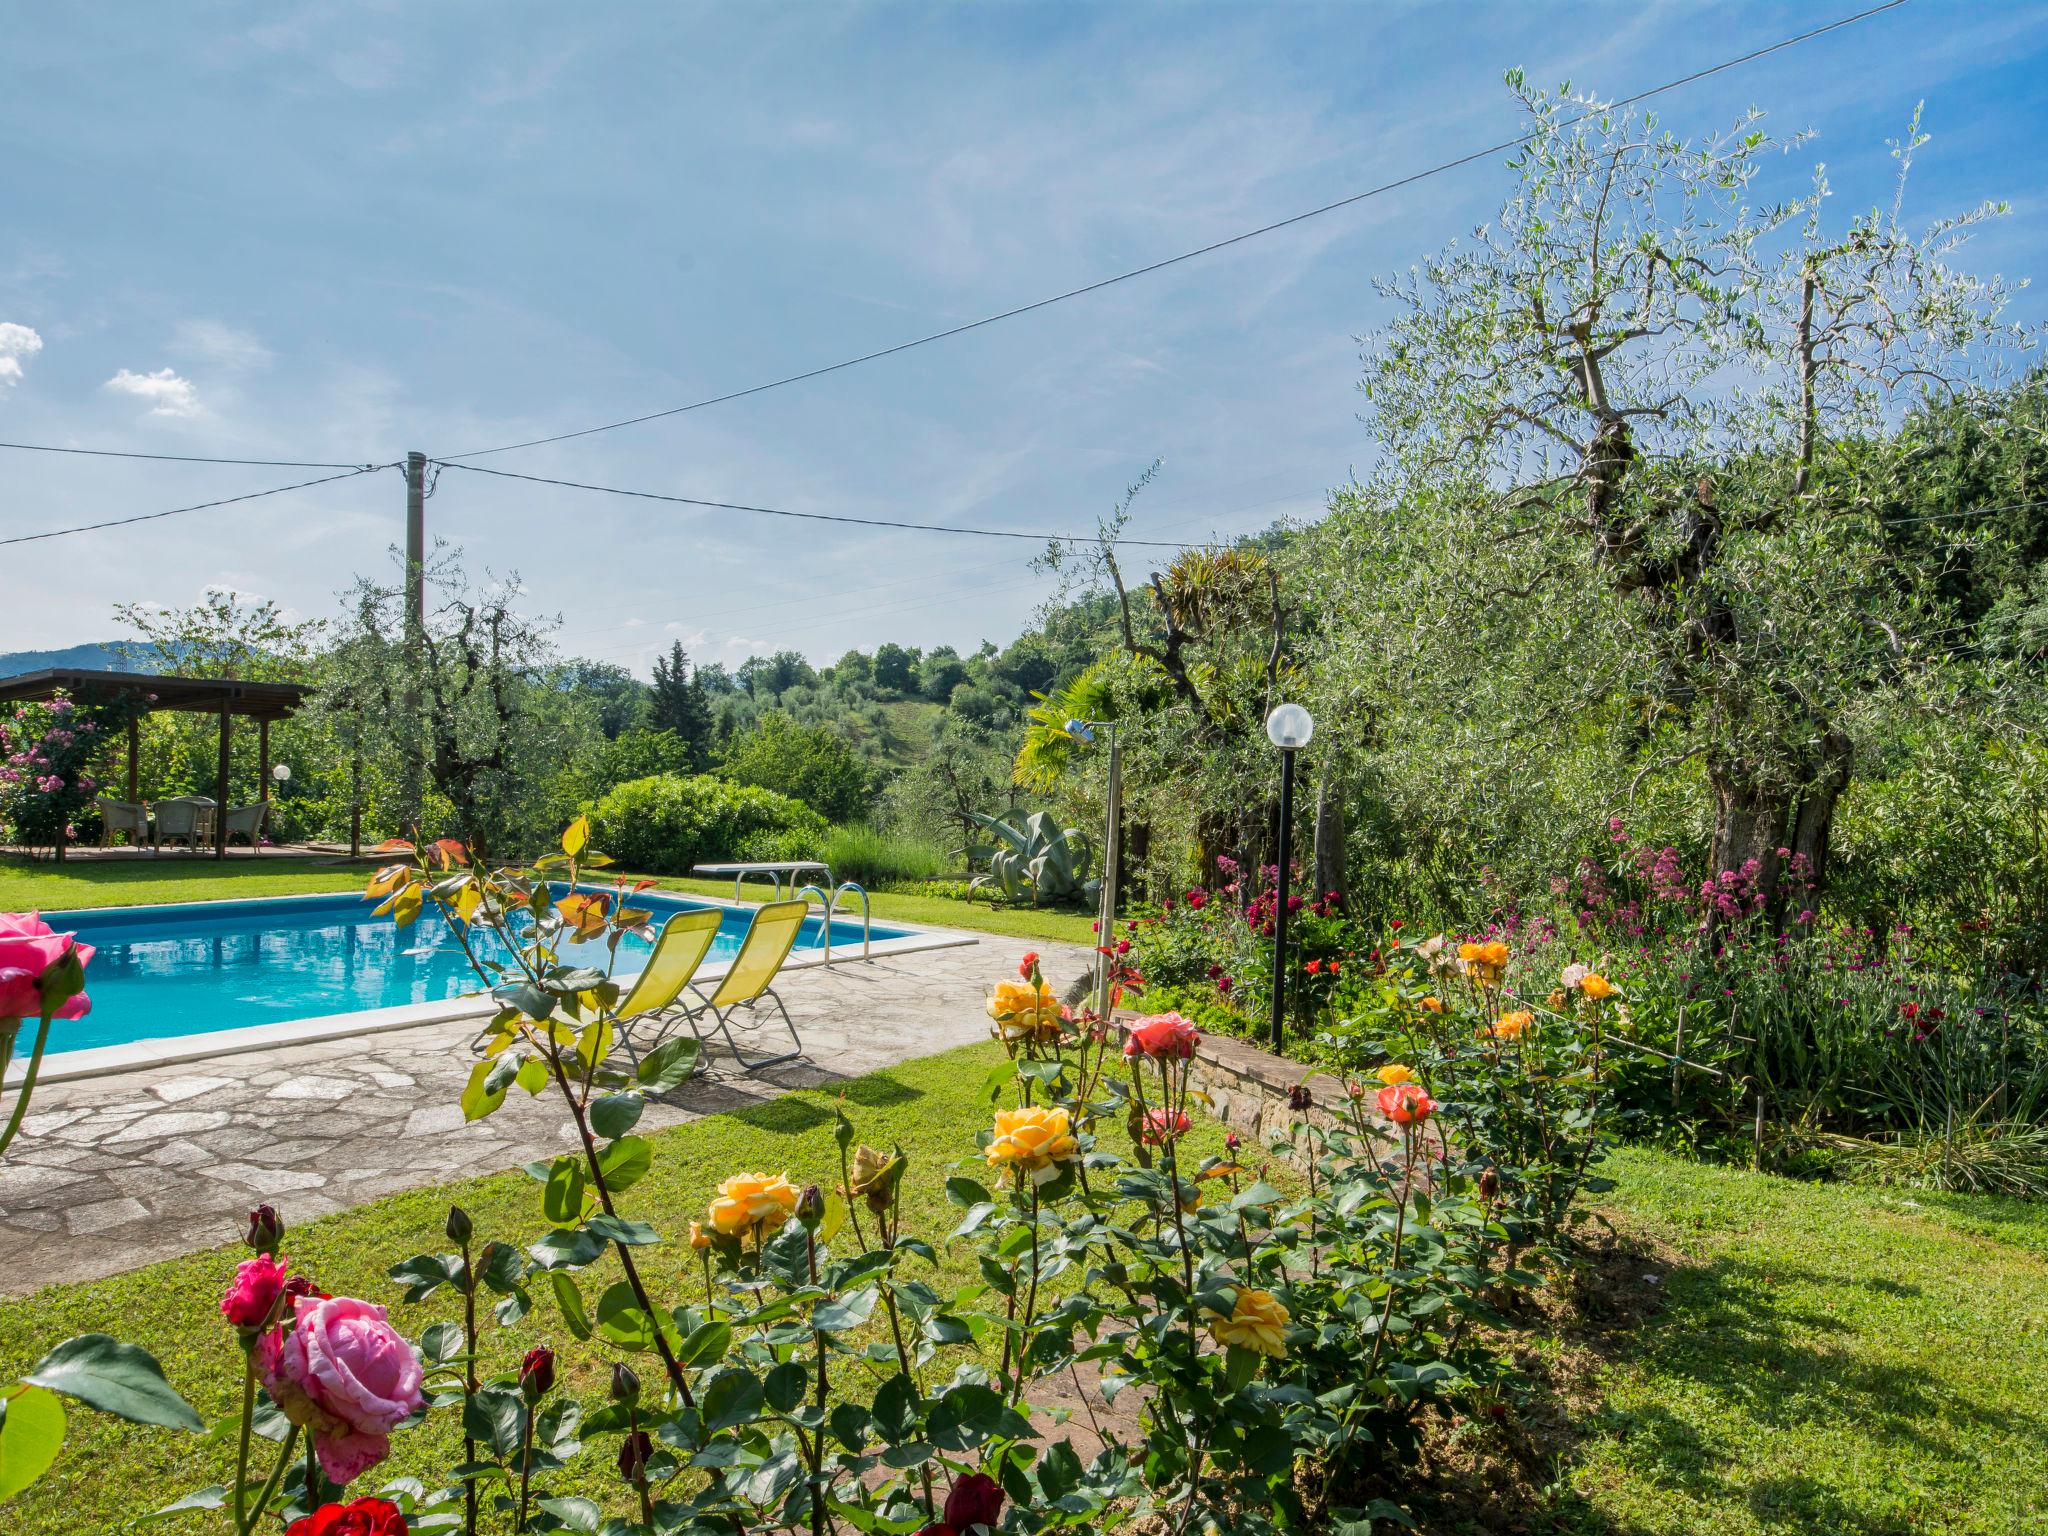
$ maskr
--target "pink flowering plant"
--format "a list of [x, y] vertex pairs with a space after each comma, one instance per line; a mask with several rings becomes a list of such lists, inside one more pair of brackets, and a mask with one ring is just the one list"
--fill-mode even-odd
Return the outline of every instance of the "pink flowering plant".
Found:
[[15, 843], [28, 847], [50, 849], [79, 837], [79, 825], [89, 812], [101, 786], [95, 774], [142, 705], [131, 697], [81, 691], [76, 697], [62, 693], [48, 702], [16, 704], [0, 712], [0, 822]]

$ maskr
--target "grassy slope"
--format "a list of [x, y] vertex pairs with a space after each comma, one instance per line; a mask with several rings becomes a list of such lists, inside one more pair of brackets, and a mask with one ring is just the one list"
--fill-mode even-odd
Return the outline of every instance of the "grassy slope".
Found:
[[[66, 909], [361, 889], [368, 873], [365, 867], [338, 866], [327, 860], [283, 857], [229, 861], [225, 867], [209, 859], [166, 859], [57, 865], [10, 858], [0, 861], [0, 911]], [[876, 893], [871, 900], [876, 920], [951, 927], [1057, 942], [1092, 944], [1091, 918], [1084, 913], [991, 908], [983, 904], [910, 894]], [[661, 877], [660, 887], [730, 900], [732, 882]], [[767, 893], [765, 882], [749, 882], [747, 898], [757, 900]]]
[[2048, 1528], [2048, 1207], [2017, 1202], [1801, 1184], [1634, 1151], [1619, 1157], [1620, 1188], [1609, 1200], [1618, 1225], [1676, 1248], [1685, 1260], [1668, 1278], [1666, 1307], [1600, 1372], [1605, 1402], [1567, 1476], [1581, 1515], [1566, 1526], [1594, 1532], [1853, 1535], [1933, 1531], [2004, 1536]]
[[[52, 1289], [0, 1306], [0, 1380], [11, 1380], [54, 1342], [81, 1331], [110, 1331], [155, 1351], [171, 1379], [209, 1420], [235, 1409], [237, 1351], [216, 1307], [225, 1281], [243, 1249], [197, 1254], [98, 1282]], [[397, 1195], [290, 1232], [284, 1247], [297, 1269], [316, 1276], [322, 1288], [391, 1304], [394, 1322], [415, 1339], [428, 1323], [458, 1315], [444, 1296], [404, 1307], [384, 1270], [399, 1257], [448, 1247], [440, 1231], [451, 1199], [472, 1213], [478, 1238], [528, 1242], [545, 1230], [538, 1211], [539, 1185], [517, 1172]], [[207, 1446], [199, 1437], [128, 1427], [81, 1409], [73, 1414], [65, 1451], [48, 1477], [0, 1516], [6, 1536], [45, 1536], [102, 1530], [231, 1473], [232, 1445]], [[621, 1199], [622, 1209], [674, 1238], [706, 1204], [718, 1180], [737, 1170], [786, 1170], [796, 1182], [838, 1180], [830, 1095], [797, 1093], [736, 1114], [709, 1118], [656, 1134], [653, 1172]], [[940, 1242], [960, 1214], [945, 1201], [942, 1184], [952, 1164], [979, 1166], [972, 1136], [988, 1114], [976, 1091], [1000, 1051], [991, 1043], [916, 1061], [843, 1085], [847, 1112], [865, 1142], [901, 1145], [909, 1155], [905, 1232]], [[566, 1333], [544, 1285], [528, 1318], [487, 1338], [489, 1368], [510, 1370], [527, 1348], [545, 1341], [561, 1351], [567, 1389], [598, 1402], [609, 1379], [609, 1365]], [[460, 1459], [449, 1415], [398, 1437], [387, 1475], [422, 1474]], [[650, 1285], [673, 1302], [701, 1296], [701, 1275], [687, 1246], [674, 1242], [641, 1253]], [[619, 1485], [608, 1457], [590, 1456], [573, 1463], [569, 1483], [611, 1505]], [[965, 1250], [945, 1253], [940, 1289], [967, 1283], [973, 1261]], [[608, 1259], [583, 1285], [588, 1302], [618, 1275]], [[1198, 1155], [1221, 1149], [1221, 1127], [1204, 1123], [1194, 1143]]]

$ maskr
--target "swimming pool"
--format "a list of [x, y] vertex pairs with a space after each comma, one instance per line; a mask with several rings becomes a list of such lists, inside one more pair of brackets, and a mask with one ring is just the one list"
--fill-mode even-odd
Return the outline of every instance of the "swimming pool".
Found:
[[[88, 971], [91, 1014], [53, 1026], [49, 1049], [56, 1067], [58, 1054], [174, 1038], [245, 1032], [256, 1027], [354, 1014], [389, 1028], [417, 1005], [451, 1002], [482, 990], [455, 936], [436, 913], [401, 931], [359, 895], [341, 894], [112, 909], [45, 912], [44, 920], [97, 949]], [[736, 953], [753, 909], [642, 892], [634, 901], [655, 913], [655, 927], [679, 911], [723, 906], [726, 915], [700, 975], [715, 974]], [[834, 959], [861, 954], [862, 925], [842, 918], [831, 924]], [[815, 914], [802, 927], [790, 961], [822, 957], [825, 934]], [[615, 975], [624, 978], [640, 971], [651, 945], [631, 936], [621, 941]], [[877, 924], [869, 931], [876, 950], [894, 951], [919, 931]], [[569, 963], [606, 964], [605, 945], [593, 942], [562, 947]]]

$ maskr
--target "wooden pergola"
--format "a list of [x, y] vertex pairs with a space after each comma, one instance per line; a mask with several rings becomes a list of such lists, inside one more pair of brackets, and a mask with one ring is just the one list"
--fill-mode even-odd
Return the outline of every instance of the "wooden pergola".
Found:
[[[259, 749], [259, 796], [267, 803], [271, 788], [269, 733], [271, 723], [292, 715], [313, 689], [299, 684], [55, 668], [0, 679], [0, 703], [45, 702], [59, 696], [89, 692], [140, 697], [146, 706], [129, 721], [127, 736], [127, 799], [141, 800], [138, 775], [139, 715], [167, 710], [217, 715], [219, 724], [216, 805], [214, 819], [214, 857], [226, 858], [232, 720], [237, 717], [257, 721]], [[58, 859], [64, 858], [65, 842], [60, 831], [55, 851]]]

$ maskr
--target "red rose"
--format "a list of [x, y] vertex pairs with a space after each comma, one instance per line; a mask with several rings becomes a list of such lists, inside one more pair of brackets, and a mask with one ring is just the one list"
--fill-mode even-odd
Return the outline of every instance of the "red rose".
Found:
[[346, 1504], [327, 1504], [290, 1525], [284, 1536], [409, 1536], [409, 1526], [397, 1506], [381, 1498], [365, 1497]]
[[944, 1504], [942, 1523], [963, 1535], [972, 1527], [978, 1525], [993, 1529], [999, 1518], [1004, 1495], [999, 1485], [985, 1473], [971, 1473], [956, 1481]]
[[286, 1284], [286, 1261], [275, 1259], [267, 1253], [260, 1253], [255, 1257], [242, 1262], [221, 1300], [220, 1309], [229, 1322], [239, 1328], [261, 1329], [266, 1324]]

